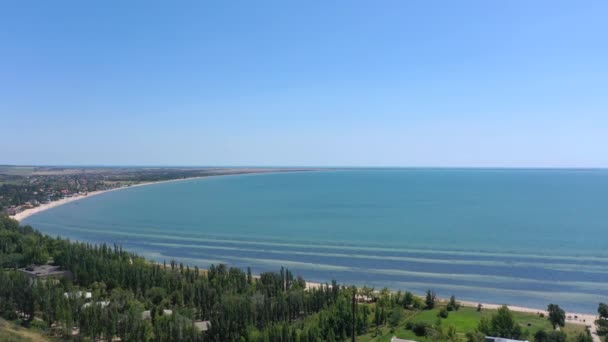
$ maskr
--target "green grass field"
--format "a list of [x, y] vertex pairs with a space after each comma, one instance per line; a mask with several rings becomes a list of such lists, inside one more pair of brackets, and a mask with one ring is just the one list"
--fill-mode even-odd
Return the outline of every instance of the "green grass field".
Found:
[[[437, 316], [439, 309], [417, 311], [407, 311], [406, 317], [402, 321], [392, 332], [390, 327], [386, 326], [379, 330], [379, 334], [376, 334], [375, 328], [371, 328], [369, 333], [358, 338], [357, 341], [368, 342], [389, 342], [392, 336], [396, 336], [400, 338], [423, 342], [433, 342], [433, 340], [425, 337], [416, 336], [413, 332], [405, 328], [405, 324], [408, 320], [412, 322], [425, 322], [432, 325], [437, 322]], [[475, 308], [463, 307], [456, 311], [450, 312], [448, 318], [441, 320], [441, 326], [445, 331], [450, 325], [455, 328], [461, 341], [466, 341], [465, 333], [475, 331], [482, 317], [490, 317], [497, 311], [484, 309], [479, 313]], [[542, 318], [535, 314], [513, 312], [515, 319], [521, 326], [523, 330], [527, 330], [529, 334], [528, 340], [532, 340], [535, 333], [541, 329], [548, 331], [552, 330], [551, 324], [546, 318]], [[569, 335], [569, 341], [574, 341], [574, 337], [581, 333], [585, 332], [585, 327], [581, 325], [567, 324], [563, 330]]]

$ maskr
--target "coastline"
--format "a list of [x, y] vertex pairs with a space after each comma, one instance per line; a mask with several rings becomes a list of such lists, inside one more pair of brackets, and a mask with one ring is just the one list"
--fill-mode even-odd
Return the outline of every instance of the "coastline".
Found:
[[58, 200], [43, 204], [37, 207], [27, 209], [10, 217], [20, 222], [25, 219], [33, 215], [53, 208], [73, 202], [88, 198], [110, 192], [142, 186], [171, 182], [209, 177], [211, 176], [203, 176], [199, 177], [193, 177], [158, 181], [138, 183], [136, 184], [125, 186], [104, 190], [93, 191], [83, 195], [79, 195]]
[[[600, 341], [596, 333], [595, 321], [599, 318], [597, 315], [572, 312], [566, 312], [566, 323], [581, 325], [584, 325], [588, 327], [595, 341]], [[548, 317], [548, 312], [544, 309], [536, 309], [527, 307], [508, 305], [509, 310], [516, 312], [534, 314], [544, 314], [545, 317]], [[471, 301], [458, 301], [462, 305], [466, 307], [472, 307], [476, 308], [480, 303], [482, 306], [482, 310], [487, 309], [496, 310], [503, 306], [502, 304], [482, 303]], [[445, 299], [441, 299], [441, 301], [446, 301]]]
[[[243, 175], [266, 174], [288, 172], [315, 171], [315, 169], [297, 170], [273, 169], [264, 169], [250, 170], [242, 169], [223, 173], [192, 177], [138, 183], [130, 185], [110, 189], [91, 192], [86, 195], [79, 195], [55, 201], [41, 205], [37, 207], [25, 210], [11, 217], [19, 222], [33, 215], [68, 203], [77, 201], [108, 192], [135, 187], [164, 183], [220, 176]], [[596, 331], [594, 323], [598, 315], [570, 312], [566, 312], [566, 323], [588, 326], [595, 341], [599, 341]], [[476, 308], [480, 303], [483, 309], [488, 310], [496, 310], [503, 305], [497, 304], [458, 300], [463, 306]], [[546, 310], [520, 306], [507, 305], [511, 311], [532, 314], [538, 314], [542, 313], [547, 316]], [[307, 282], [307, 288], [318, 288], [326, 283]], [[447, 300], [440, 297], [439, 301], [443, 302]]]
[[[593, 336], [598, 337], [594, 335], [595, 331], [595, 326], [594, 322], [599, 318], [597, 315], [572, 312], [566, 312], [566, 323], [589, 326]], [[498, 304], [461, 300], [456, 299], [460, 304], [465, 307], [477, 308], [480, 303], [482, 306], [482, 310], [496, 310], [502, 307], [504, 304]], [[543, 314], [548, 318], [548, 312], [544, 309], [538, 309], [527, 307], [510, 305], [506, 304], [510, 311], [532, 314]], [[312, 282], [306, 281], [306, 289], [316, 289], [327, 284], [316, 282]], [[438, 298], [438, 302], [447, 303], [449, 300], [445, 298]]]
[[201, 176], [181, 178], [172, 179], [157, 181], [143, 182], [125, 186], [104, 190], [93, 191], [83, 195], [79, 195], [58, 200], [43, 204], [33, 208], [27, 209], [14, 215], [9, 215], [9, 217], [20, 222], [29, 217], [36, 214], [62, 205], [110, 192], [115, 191], [150, 185], [189, 180], [199, 179], [211, 177], [242, 175], [265, 174], [288, 172], [315, 171], [318, 169], [227, 169], [224, 173], [212, 174]]

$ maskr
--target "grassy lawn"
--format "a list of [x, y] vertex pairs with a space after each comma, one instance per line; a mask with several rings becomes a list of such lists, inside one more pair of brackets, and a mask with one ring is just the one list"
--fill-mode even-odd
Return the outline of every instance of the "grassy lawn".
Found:
[[[369, 342], [389, 342], [392, 336], [396, 336], [400, 338], [423, 342], [433, 342], [433, 340], [425, 337], [416, 336], [412, 331], [405, 329], [405, 323], [409, 320], [412, 322], [425, 322], [429, 324], [434, 325], [437, 320], [438, 309], [413, 312], [415, 311], [408, 311], [406, 316], [398, 326], [391, 333], [391, 329], [387, 326], [381, 328], [378, 334], [376, 334], [375, 328], [370, 328], [370, 333], [358, 337], [356, 341]], [[450, 312], [448, 318], [441, 320], [441, 325], [445, 332], [450, 325], [455, 328], [461, 341], [466, 341], [465, 333], [475, 331], [482, 317], [490, 317], [497, 311], [486, 309], [479, 312], [475, 308], [463, 307], [456, 311]], [[543, 329], [550, 332], [552, 328], [547, 318], [542, 318], [535, 314], [513, 312], [513, 315], [524, 331], [528, 330], [529, 334], [528, 340], [533, 340], [533, 336], [538, 330]], [[563, 330], [569, 335], [569, 341], [574, 341], [574, 337], [580, 333], [585, 332], [585, 327], [581, 325], [567, 324]]]

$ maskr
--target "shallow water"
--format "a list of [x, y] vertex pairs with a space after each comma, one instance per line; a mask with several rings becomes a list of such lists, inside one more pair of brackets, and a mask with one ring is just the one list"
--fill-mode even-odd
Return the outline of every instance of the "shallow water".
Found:
[[594, 312], [599, 302], [608, 300], [608, 170], [491, 170], [457, 169], [395, 169], [288, 173], [213, 177], [139, 187], [106, 193], [31, 216], [25, 222], [46, 233], [85, 241], [115, 243], [157, 261], [174, 259], [203, 267], [221, 262], [240, 267], [251, 266], [256, 273], [286, 266], [310, 281], [331, 281], [422, 292], [430, 287], [443, 296], [454, 294], [461, 299], [544, 308], [550, 302], [557, 303], [571, 311]]

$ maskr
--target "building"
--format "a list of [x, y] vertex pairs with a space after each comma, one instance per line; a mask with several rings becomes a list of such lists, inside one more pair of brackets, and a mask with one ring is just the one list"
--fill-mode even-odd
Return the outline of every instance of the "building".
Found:
[[82, 309], [86, 308], [92, 305], [93, 304], [100, 306], [102, 308], [108, 307], [107, 306], [111, 303], [108, 301], [100, 301], [98, 302], [94, 302], [92, 303], [90, 302], [83, 304]]
[[391, 342], [418, 342], [416, 341], [410, 340], [400, 339], [395, 336], [394, 335], [391, 339]]
[[61, 278], [63, 277], [72, 278], [72, 273], [67, 270], [61, 270], [60, 266], [48, 265], [30, 265], [24, 268], [18, 270], [33, 279]]
[[65, 292], [64, 295], [65, 298], [70, 298], [74, 299], [78, 298], [85, 299], [91, 299], [92, 297], [92, 293], [90, 292], [77, 291], [73, 292]]
[[[151, 318], [151, 312], [150, 310], [146, 310], [142, 312], [142, 320], [152, 319]], [[163, 309], [162, 311], [162, 315], [172, 315], [173, 313], [173, 311], [169, 309]], [[157, 314], [158, 316], [158, 313]]]
[[211, 325], [210, 321], [204, 321], [198, 320], [193, 322], [194, 324], [195, 329], [196, 329], [200, 332], [204, 332], [208, 331]]
[[526, 340], [517, 340], [504, 338], [496, 337], [492, 337], [486, 336], [485, 338], [485, 342], [529, 342]]

